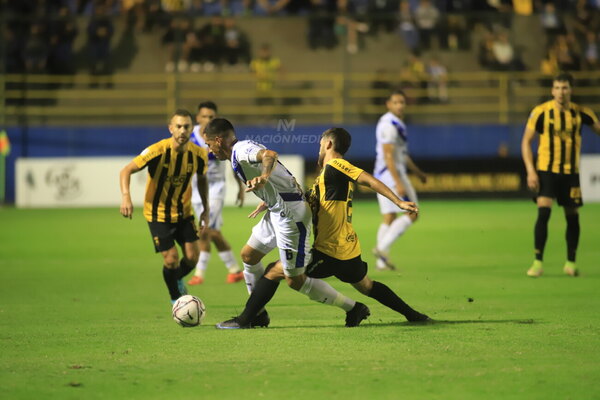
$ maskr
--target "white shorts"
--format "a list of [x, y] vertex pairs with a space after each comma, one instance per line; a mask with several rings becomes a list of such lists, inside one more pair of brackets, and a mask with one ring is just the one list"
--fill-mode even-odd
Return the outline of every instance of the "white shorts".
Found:
[[292, 217], [268, 211], [264, 214], [261, 220], [252, 228], [252, 234], [246, 243], [252, 248], [266, 254], [276, 247], [279, 249], [279, 257], [283, 265], [285, 276], [297, 276], [303, 274], [310, 260], [309, 247], [312, 225], [312, 216], [308, 204], [304, 201], [285, 202], [291, 211]]
[[[223, 224], [222, 214], [225, 197], [225, 181], [216, 181], [216, 182], [209, 184], [209, 204], [210, 208], [209, 213], [209, 228], [216, 230], [220, 230]], [[193, 202], [192, 204], [197, 218], [199, 219], [204, 207], [201, 201], [199, 202]]]
[[[393, 214], [407, 211], [401, 209], [383, 195], [377, 194], [381, 214]], [[407, 174], [399, 172], [400, 178], [405, 190], [405, 196], [401, 199], [418, 203], [417, 194], [410, 181]], [[398, 196], [394, 181], [389, 171], [385, 171], [384, 173], [377, 177], [380, 180], [392, 190]]]

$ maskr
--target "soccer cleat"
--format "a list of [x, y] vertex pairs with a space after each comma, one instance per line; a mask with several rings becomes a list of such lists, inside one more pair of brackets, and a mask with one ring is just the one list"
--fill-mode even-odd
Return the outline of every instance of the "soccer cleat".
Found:
[[203, 277], [194, 275], [187, 283], [189, 284], [187, 285], [199, 285], [203, 283], [204, 282], [204, 278]]
[[576, 263], [567, 261], [564, 266], [563, 269], [564, 273], [568, 275], [573, 277], [577, 277], [579, 274], [579, 272], [575, 265], [575, 264]]
[[215, 327], [218, 329], [248, 329], [252, 328], [251, 324], [244, 325], [240, 325], [238, 317], [234, 317], [234, 318], [216, 324]]
[[433, 321], [429, 316], [417, 312], [416, 314], [412, 315], [406, 317], [409, 322], [416, 323], [426, 323], [433, 322]]
[[177, 282], [178, 286], [178, 290], [179, 290], [181, 296], [189, 294], [188, 293], [187, 289], [185, 286], [181, 278]]
[[527, 272], [528, 277], [539, 277], [543, 274], [543, 270], [541, 261], [537, 260], [534, 261], [534, 262]]
[[[389, 260], [389, 256], [387, 255], [383, 252], [376, 248], [373, 248], [372, 252], [379, 262], [377, 265], [377, 270], [381, 270], [386, 268], [390, 270], [396, 270], [396, 268], [394, 264]], [[381, 268], [381, 266], [385, 266], [385, 268]]]
[[355, 306], [349, 311], [346, 314], [345, 327], [355, 327], [360, 325], [361, 321], [365, 319], [370, 315], [370, 311], [368, 307], [364, 304], [359, 302], [356, 302]]
[[226, 283], [230, 284], [238, 282], [244, 280], [244, 275], [242, 271], [235, 273], [228, 273], [226, 280]]
[[252, 328], [253, 327], [268, 327], [270, 323], [270, 318], [266, 310], [263, 311], [263, 312], [259, 314], [254, 317], [250, 324]]

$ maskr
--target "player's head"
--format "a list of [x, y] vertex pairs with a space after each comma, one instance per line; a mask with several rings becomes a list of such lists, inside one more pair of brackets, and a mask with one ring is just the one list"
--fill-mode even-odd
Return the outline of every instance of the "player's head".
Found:
[[198, 106], [196, 117], [196, 123], [200, 125], [204, 129], [208, 124], [211, 121], [217, 116], [217, 106], [214, 102], [210, 101], [201, 102]]
[[173, 114], [170, 119], [169, 126], [169, 130], [173, 138], [178, 145], [181, 146], [185, 145], [189, 141], [193, 128], [193, 118], [190, 112], [184, 109], [177, 109]]
[[406, 94], [401, 90], [397, 89], [392, 91], [388, 97], [386, 103], [387, 109], [391, 112], [396, 116], [401, 118], [404, 114], [404, 110], [406, 106]]
[[572, 90], [573, 84], [573, 78], [571, 74], [567, 72], [562, 72], [554, 77], [553, 82], [552, 91], [552, 95], [555, 101], [560, 105], [565, 106], [569, 104], [571, 97]]
[[318, 165], [322, 167], [325, 157], [328, 152], [333, 152], [343, 156], [351, 146], [351, 136], [349, 132], [343, 128], [333, 127], [323, 132], [320, 142]]
[[216, 118], [209, 122], [204, 131], [204, 135], [206, 143], [217, 158], [223, 160], [228, 159], [231, 153], [231, 149], [236, 139], [235, 130], [232, 124], [227, 119], [221, 118]]

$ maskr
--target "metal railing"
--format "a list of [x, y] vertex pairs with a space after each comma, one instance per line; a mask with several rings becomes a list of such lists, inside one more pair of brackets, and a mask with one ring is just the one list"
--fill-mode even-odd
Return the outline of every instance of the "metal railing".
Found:
[[[103, 77], [86, 75], [65, 76], [8, 74], [0, 77], [0, 120], [7, 124], [117, 124], [164, 123], [175, 108], [184, 107], [193, 111], [200, 101], [211, 99], [219, 104], [221, 114], [245, 123], [259, 123], [285, 116], [295, 118], [304, 123], [350, 123], [371, 122], [385, 110], [384, 101], [390, 90], [375, 88], [374, 82], [384, 83], [392, 87], [403, 87], [409, 99], [409, 114], [413, 121], [437, 123], [447, 122], [500, 123], [523, 122], [523, 117], [535, 105], [550, 98], [551, 78], [537, 73], [509, 73], [474, 72], [449, 74], [447, 82], [447, 101], [440, 102], [430, 98], [426, 81], [408, 80], [397, 75], [322, 73], [289, 73], [282, 76], [275, 82], [273, 89], [267, 92], [257, 90], [254, 76], [248, 73], [164, 74], [117, 74]], [[600, 72], [574, 73], [577, 82], [574, 100], [600, 111]]]

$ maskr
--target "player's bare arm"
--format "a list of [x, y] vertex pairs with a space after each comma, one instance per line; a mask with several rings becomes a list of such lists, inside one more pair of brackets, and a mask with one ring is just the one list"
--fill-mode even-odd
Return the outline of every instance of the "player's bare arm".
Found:
[[123, 168], [120, 173], [120, 187], [122, 196], [122, 200], [120, 208], [120, 213], [126, 218], [131, 219], [133, 214], [133, 206], [130, 193], [130, 180], [132, 174], [140, 171], [140, 168], [132, 161]]
[[199, 171], [197, 174], [198, 187], [198, 191], [203, 205], [204, 205], [202, 213], [199, 218], [200, 229], [202, 233], [208, 228], [209, 224], [209, 216], [210, 214], [208, 196], [208, 180], [206, 174], [201, 174]]
[[387, 143], [382, 145], [384, 155], [384, 159], [386, 167], [390, 173], [395, 183], [396, 189], [399, 196], [405, 196], [405, 189], [401, 181], [400, 176], [396, 167], [395, 156], [394, 154], [395, 146], [393, 143]]
[[415, 173], [422, 183], [426, 183], [427, 179], [427, 175], [419, 168], [411, 157], [407, 155], [406, 157], [407, 161], [407, 165], [408, 169], [414, 173]]
[[248, 192], [260, 189], [265, 185], [269, 178], [274, 168], [276, 162], [278, 158], [278, 154], [274, 151], [266, 149], [260, 150], [257, 155], [257, 162], [262, 163], [262, 174], [259, 176], [247, 181], [246, 183], [247, 187], [246, 192]]
[[524, 162], [526, 168], [527, 174], [527, 184], [529, 189], [535, 192], [539, 191], [539, 179], [535, 168], [532, 147], [532, 142], [536, 136], [535, 130], [530, 128], [526, 128], [523, 135], [521, 146], [522, 158]]
[[244, 183], [232, 172], [235, 180], [238, 186], [238, 190], [237, 197], [235, 203], [238, 207], [242, 207], [244, 204], [245, 194], [245, 190]]
[[417, 205], [413, 202], [404, 201], [394, 194], [392, 190], [382, 182], [367, 172], [363, 171], [357, 179], [357, 183], [370, 188], [379, 194], [383, 195], [395, 204], [402, 209], [414, 214], [418, 214], [419, 211]]

